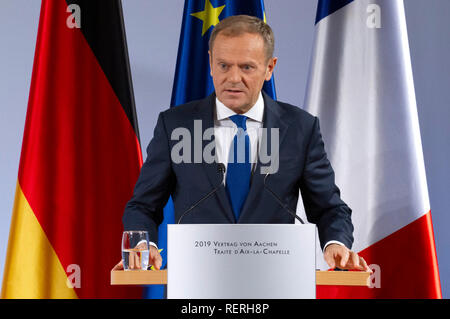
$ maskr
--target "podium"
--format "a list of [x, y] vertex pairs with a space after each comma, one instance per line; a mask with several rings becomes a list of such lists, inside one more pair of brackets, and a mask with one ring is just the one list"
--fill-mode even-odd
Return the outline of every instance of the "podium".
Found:
[[168, 225], [168, 270], [127, 271], [112, 269], [111, 274], [111, 285], [140, 285], [167, 284], [167, 295], [169, 299], [315, 299], [316, 285], [337, 285], [368, 286], [370, 273], [358, 271], [315, 271], [315, 251], [316, 229], [315, 225], [257, 224], [202, 224], [184, 225]]

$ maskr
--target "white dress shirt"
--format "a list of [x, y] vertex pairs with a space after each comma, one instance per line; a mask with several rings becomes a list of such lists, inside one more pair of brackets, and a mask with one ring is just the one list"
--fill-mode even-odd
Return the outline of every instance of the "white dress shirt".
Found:
[[[229, 153], [234, 137], [238, 130], [237, 126], [229, 117], [238, 114], [226, 106], [216, 98], [215, 117], [214, 122], [215, 148], [218, 163], [223, 163], [227, 167], [229, 157]], [[255, 170], [258, 157], [259, 142], [262, 130], [260, 130], [263, 126], [264, 102], [261, 92], [257, 101], [251, 109], [242, 115], [247, 117], [246, 124], [246, 131], [250, 141], [250, 159], [252, 166], [252, 172]]]

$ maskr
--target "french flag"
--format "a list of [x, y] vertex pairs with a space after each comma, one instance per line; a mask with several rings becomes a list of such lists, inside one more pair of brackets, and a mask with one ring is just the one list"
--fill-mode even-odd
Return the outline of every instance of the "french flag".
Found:
[[[403, 0], [319, 0], [316, 21], [315, 37], [305, 102], [305, 109], [319, 118], [327, 152], [336, 174], [336, 184], [340, 187], [342, 199], [353, 209], [352, 218], [355, 228], [353, 249], [366, 259], [374, 272], [371, 278], [370, 287], [336, 287], [318, 286], [317, 298], [442, 298], [429, 201], [419, 125]], [[320, 268], [327, 268], [320, 252], [317, 259]]]

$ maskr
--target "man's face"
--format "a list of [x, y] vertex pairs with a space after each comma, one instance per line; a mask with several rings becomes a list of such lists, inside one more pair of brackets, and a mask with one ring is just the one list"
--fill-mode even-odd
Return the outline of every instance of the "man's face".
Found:
[[270, 79], [277, 60], [276, 58], [267, 59], [264, 46], [264, 41], [261, 36], [257, 34], [247, 33], [237, 36], [225, 36], [219, 33], [215, 39], [213, 47], [209, 53], [210, 57], [211, 76], [212, 76], [217, 98], [225, 105], [237, 113], [240, 114], [247, 112], [256, 102], [259, 94], [265, 81], [271, 80]]

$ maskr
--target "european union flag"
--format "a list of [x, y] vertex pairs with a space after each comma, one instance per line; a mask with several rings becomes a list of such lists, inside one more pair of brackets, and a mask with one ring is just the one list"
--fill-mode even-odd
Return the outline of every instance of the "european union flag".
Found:
[[[214, 27], [221, 20], [229, 16], [242, 14], [256, 16], [265, 21], [264, 0], [185, 0], [183, 17], [172, 96], [171, 101], [171, 108], [195, 100], [204, 98], [214, 91], [213, 83], [210, 73], [208, 50], [208, 44], [211, 33]], [[173, 203], [170, 199], [164, 210], [164, 220], [159, 229], [158, 247], [162, 248], [163, 268], [167, 260], [167, 224], [174, 223]], [[164, 286], [149, 286], [144, 293], [145, 298], [159, 299], [164, 298]], [[264, 84], [263, 90], [274, 99], [276, 98], [273, 76], [270, 81]]]

